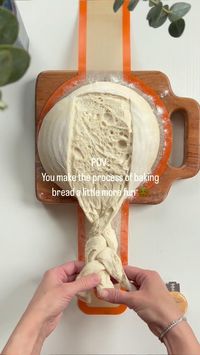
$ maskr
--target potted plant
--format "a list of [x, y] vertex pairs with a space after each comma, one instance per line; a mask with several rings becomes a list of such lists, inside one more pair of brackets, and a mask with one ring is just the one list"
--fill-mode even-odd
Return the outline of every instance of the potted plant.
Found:
[[[30, 57], [26, 49], [23, 49], [24, 45], [21, 39], [20, 32], [21, 19], [19, 20], [17, 9], [14, 2], [10, 0], [0, 0], [0, 87], [10, 84], [19, 80], [25, 73], [30, 63]], [[6, 109], [6, 105], [2, 99], [2, 93], [0, 90], [0, 110]]]

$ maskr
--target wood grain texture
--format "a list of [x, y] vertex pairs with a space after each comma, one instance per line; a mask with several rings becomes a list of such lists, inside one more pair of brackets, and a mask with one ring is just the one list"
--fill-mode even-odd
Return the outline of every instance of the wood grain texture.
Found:
[[[160, 183], [152, 187], [145, 196], [137, 194], [131, 203], [142, 204], [157, 204], [162, 202], [166, 197], [173, 182], [178, 179], [183, 179], [190, 178], [196, 175], [200, 168], [200, 106], [194, 99], [177, 97], [173, 92], [169, 80], [166, 75], [160, 72], [152, 71], [133, 72], [132, 74], [136, 76], [146, 84], [156, 91], [157, 94], [162, 97], [164, 103], [170, 115], [177, 111], [181, 111], [185, 126], [184, 157], [184, 161], [182, 166], [178, 168], [172, 167], [169, 162], [165, 171], [160, 178]], [[47, 100], [54, 91], [67, 80], [71, 79], [77, 75], [77, 72], [65, 71], [46, 71], [48, 72], [43, 72], [38, 76], [36, 86], [36, 131], [37, 133], [39, 116]], [[44, 171], [40, 162], [36, 146], [36, 196], [41, 202], [48, 203], [65, 203], [76, 202], [76, 199], [71, 197], [52, 197], [51, 191], [53, 187], [58, 188], [55, 184], [51, 183], [43, 182], [41, 174]]]

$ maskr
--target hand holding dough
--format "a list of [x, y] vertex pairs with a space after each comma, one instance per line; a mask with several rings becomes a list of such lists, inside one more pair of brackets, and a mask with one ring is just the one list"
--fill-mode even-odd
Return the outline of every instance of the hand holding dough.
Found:
[[[86, 244], [85, 255], [86, 265], [79, 277], [96, 271], [101, 277], [101, 282], [98, 289], [113, 287], [110, 276], [117, 280], [122, 287], [129, 290], [131, 286], [123, 270], [120, 258], [117, 254], [118, 250], [118, 244], [114, 230], [111, 224], [114, 217], [124, 200], [124, 190], [129, 189], [133, 190], [138, 187], [139, 183], [134, 181], [128, 182], [124, 178], [132, 172], [140, 175], [150, 173], [158, 154], [160, 139], [160, 133], [158, 123], [151, 107], [143, 97], [125, 86], [108, 82], [100, 82], [81, 87], [57, 103], [47, 115], [40, 130], [38, 142], [38, 148], [41, 161], [46, 171], [51, 174], [68, 174], [77, 176], [81, 174], [88, 175], [94, 179], [90, 181], [70, 181], [70, 187], [75, 190], [80, 204], [90, 224], [90, 230]], [[95, 178], [108, 175], [119, 176], [123, 177], [121, 181], [105, 181]], [[98, 167], [91, 164], [92, 158], [106, 159], [107, 163]], [[78, 194], [78, 191], [92, 190], [101, 192], [99, 196]], [[83, 293], [81, 297], [90, 303], [90, 293]], [[103, 192], [120, 191], [120, 195], [107, 195]], [[68, 184], [63, 182], [58, 185], [64, 188], [69, 188]]]

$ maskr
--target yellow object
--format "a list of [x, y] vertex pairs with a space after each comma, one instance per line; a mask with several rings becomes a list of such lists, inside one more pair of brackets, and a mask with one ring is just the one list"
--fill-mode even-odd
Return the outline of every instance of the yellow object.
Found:
[[179, 292], [178, 292], [172, 291], [174, 292], [170, 292], [171, 296], [173, 297], [183, 313], [185, 314], [187, 310], [188, 306], [188, 303], [184, 295]]

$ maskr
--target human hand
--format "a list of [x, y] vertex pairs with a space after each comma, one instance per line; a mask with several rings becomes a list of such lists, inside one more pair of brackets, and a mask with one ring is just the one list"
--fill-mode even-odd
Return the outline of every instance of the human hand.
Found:
[[136, 267], [126, 266], [125, 271], [130, 281], [135, 285], [137, 289], [136, 291], [128, 292], [117, 289], [108, 289], [102, 290], [98, 297], [112, 303], [120, 304], [124, 304], [135, 311], [141, 319], [145, 321], [153, 333], [157, 336], [173, 321], [177, 319], [181, 316], [181, 312], [175, 301], [169, 292], [166, 286], [157, 272], [148, 270], [144, 270]]
[[56, 327], [61, 317], [63, 312], [70, 302], [74, 296], [78, 293], [82, 291], [89, 290], [97, 286], [100, 281], [99, 275], [94, 274], [75, 280], [85, 264], [81, 262], [73, 261], [49, 270], [45, 273], [41, 282], [27, 309], [27, 313], [38, 313], [42, 319], [45, 326], [45, 335], [48, 336]]
[[99, 284], [100, 280], [99, 276], [95, 274], [88, 275], [77, 280], [75, 279], [82, 269], [84, 265], [82, 262], [74, 261], [49, 270], [45, 273], [41, 282], [32, 299], [25, 312], [3, 351], [3, 354], [9, 355], [14, 353], [16, 355], [23, 353], [28, 355], [39, 354], [45, 339], [56, 327], [58, 324], [64, 311], [74, 296], [79, 292], [89, 290], [95, 287]]

